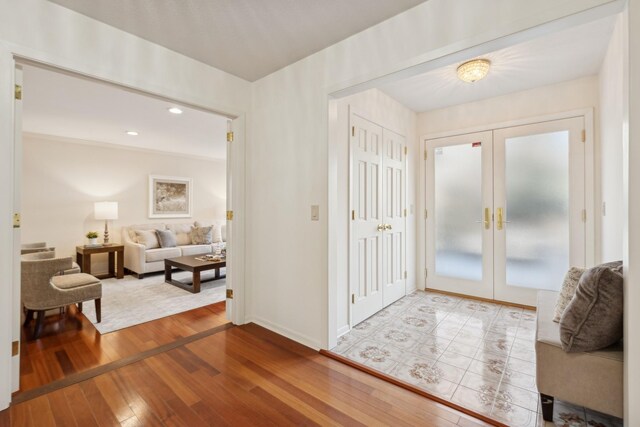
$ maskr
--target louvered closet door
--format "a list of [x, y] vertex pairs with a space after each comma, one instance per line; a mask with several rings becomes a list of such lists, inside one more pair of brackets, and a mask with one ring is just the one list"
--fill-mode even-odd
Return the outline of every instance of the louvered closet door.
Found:
[[352, 113], [351, 118], [352, 131], [351, 136], [351, 203], [352, 207], [350, 276], [352, 296], [352, 323], [357, 324], [383, 308], [383, 234], [378, 227], [383, 223], [382, 206], [382, 167], [383, 131], [381, 127]]
[[405, 199], [405, 161], [404, 157], [405, 141], [404, 137], [384, 128], [383, 133], [383, 224], [385, 229], [383, 233], [383, 305], [387, 306], [405, 295], [405, 279], [404, 275], [405, 257], [405, 218], [404, 213]]

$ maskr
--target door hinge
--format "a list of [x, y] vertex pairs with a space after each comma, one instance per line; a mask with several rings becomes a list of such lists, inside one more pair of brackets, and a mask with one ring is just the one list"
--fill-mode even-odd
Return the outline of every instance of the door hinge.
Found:
[[404, 212], [404, 217], [407, 217], [407, 210], [405, 207]]
[[12, 344], [12, 357], [15, 356], [17, 356], [19, 354], [20, 346], [20, 342], [18, 341], [13, 341]]
[[354, 220], [356, 219], [356, 214], [355, 210], [352, 210], [351, 215], [351, 219]]
[[587, 216], [587, 214], [586, 209], [583, 209], [581, 215], [583, 223], [584, 222], [586, 222]]
[[586, 130], [582, 130], [581, 137], [581, 139], [583, 143], [586, 142]]
[[408, 274], [407, 271], [404, 271], [404, 279], [407, 279], [408, 278]]
[[234, 211], [230, 210], [231, 211], [227, 211], [226, 216], [227, 220], [229, 221], [233, 220], [234, 215]]
[[234, 132], [230, 132], [232, 131], [226, 133], [226, 138], [227, 142], [231, 142], [230, 143], [234, 141]]
[[355, 126], [352, 126], [352, 131], [351, 133], [354, 138], [355, 135]]
[[14, 94], [14, 98], [17, 100], [22, 100], [22, 87], [23, 86], [15, 84]]
[[425, 209], [425, 216], [424, 214], [425, 219], [428, 219], [428, 211], [429, 210]]
[[424, 152], [424, 160], [427, 160], [428, 158], [428, 152], [426, 149]]
[[352, 294], [352, 304], [355, 304], [356, 296], [355, 294]]
[[233, 299], [233, 289], [226, 289], [226, 299]]
[[408, 148], [406, 145], [404, 148], [404, 151], [405, 157], [408, 153]]
[[19, 213], [14, 213], [13, 216], [13, 228], [20, 228], [21, 224], [21, 214]]
[[425, 268], [425, 278], [429, 277], [428, 276], [428, 270], [429, 269]]

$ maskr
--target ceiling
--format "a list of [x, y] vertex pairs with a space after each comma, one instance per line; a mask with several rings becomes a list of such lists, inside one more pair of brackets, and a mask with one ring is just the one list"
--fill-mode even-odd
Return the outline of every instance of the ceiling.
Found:
[[[23, 131], [54, 136], [122, 145], [137, 148], [192, 155], [214, 159], [226, 159], [226, 135], [227, 119], [221, 116], [182, 106], [183, 113], [179, 115], [169, 113], [168, 108], [179, 105], [125, 90], [115, 86], [30, 66], [24, 66], [23, 97]], [[125, 133], [130, 130], [137, 131], [139, 136], [130, 136]]]
[[425, 1], [420, 0], [170, 0], [48, 0], [100, 21], [250, 81], [254, 81]]
[[421, 75], [383, 85], [378, 88], [414, 111], [421, 112], [467, 103], [560, 82], [597, 74], [604, 58], [615, 22], [615, 16], [606, 18], [566, 30], [554, 33], [482, 56], [491, 60], [492, 64], [487, 77], [474, 83], [466, 83], [458, 79], [456, 73], [457, 64], [434, 70]]

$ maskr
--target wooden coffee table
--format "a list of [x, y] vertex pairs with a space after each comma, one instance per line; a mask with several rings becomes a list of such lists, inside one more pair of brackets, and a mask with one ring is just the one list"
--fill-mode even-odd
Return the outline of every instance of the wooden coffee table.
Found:
[[[196, 259], [204, 255], [194, 255], [192, 256], [184, 256], [176, 258], [165, 259], [165, 281], [168, 283], [190, 291], [194, 293], [199, 293], [201, 289], [201, 271], [215, 270], [215, 277], [206, 281], [222, 279], [227, 275], [220, 275], [220, 269], [226, 266], [226, 260], [216, 261], [203, 261]], [[193, 279], [191, 284], [172, 279], [172, 274], [173, 268], [192, 272]]]

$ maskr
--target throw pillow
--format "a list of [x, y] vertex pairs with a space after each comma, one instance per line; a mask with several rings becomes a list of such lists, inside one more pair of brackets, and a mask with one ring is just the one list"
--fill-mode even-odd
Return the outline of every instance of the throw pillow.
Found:
[[560, 320], [560, 337], [563, 350], [567, 352], [585, 352], [592, 351], [607, 347], [621, 341], [623, 334], [623, 287], [622, 262], [614, 262], [600, 265], [585, 271], [581, 277], [574, 297], [567, 307]]
[[556, 301], [555, 311], [553, 321], [557, 323], [560, 321], [561, 317], [574, 295], [581, 276], [586, 269], [577, 267], [571, 267], [567, 272], [564, 279], [561, 290]]
[[157, 236], [156, 230], [135, 230], [136, 240], [137, 243], [144, 245], [146, 249], [154, 249], [160, 247]]
[[171, 248], [177, 246], [177, 242], [176, 235], [170, 230], [157, 230], [156, 232], [160, 247], [165, 248]]
[[192, 227], [191, 236], [192, 244], [212, 244], [212, 232], [213, 226], [207, 227]]

